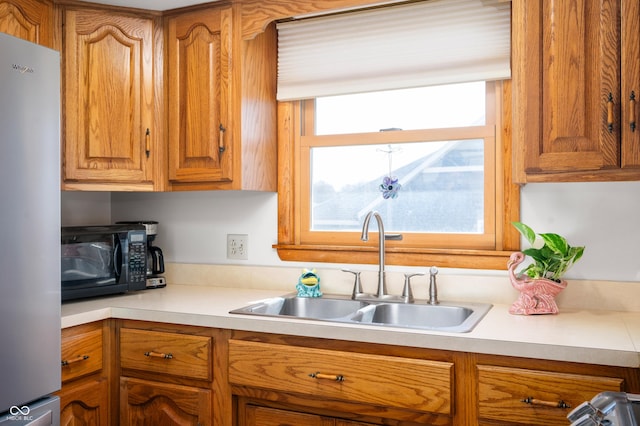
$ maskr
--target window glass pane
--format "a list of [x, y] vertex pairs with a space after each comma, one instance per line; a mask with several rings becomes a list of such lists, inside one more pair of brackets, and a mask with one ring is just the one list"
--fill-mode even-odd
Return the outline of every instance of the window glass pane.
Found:
[[485, 82], [467, 83], [348, 95], [316, 98], [316, 125], [315, 134], [320, 135], [375, 132], [382, 129], [395, 128], [407, 130], [459, 127], [485, 125]]
[[[439, 233], [484, 233], [484, 141], [480, 139], [471, 140], [335, 147], [315, 147], [311, 149], [311, 231], [360, 231], [364, 216], [371, 210], [378, 210], [384, 218], [385, 231], [394, 232]], [[397, 178], [401, 187], [380, 187], [387, 183], [383, 179], [390, 176]], [[397, 188], [395, 199], [392, 193]]]

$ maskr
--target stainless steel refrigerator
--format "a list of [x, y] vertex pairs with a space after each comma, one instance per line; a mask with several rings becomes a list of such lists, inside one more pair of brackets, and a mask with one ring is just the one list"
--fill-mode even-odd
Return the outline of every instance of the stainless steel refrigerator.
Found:
[[60, 388], [60, 122], [60, 56], [58, 52], [0, 33], [0, 425], [59, 425], [59, 399], [50, 395]]

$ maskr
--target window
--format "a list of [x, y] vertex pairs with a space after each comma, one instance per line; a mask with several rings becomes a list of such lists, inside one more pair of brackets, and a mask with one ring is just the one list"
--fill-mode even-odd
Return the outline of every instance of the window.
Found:
[[[476, 239], [485, 233], [485, 222], [493, 217], [493, 203], [484, 200], [493, 196], [491, 174], [484, 174], [484, 168], [493, 169], [495, 161], [495, 115], [491, 114], [487, 123], [486, 109], [495, 109], [495, 96], [485, 97], [486, 89], [494, 90], [495, 84], [471, 83], [323, 98], [305, 103], [311, 123], [301, 138], [302, 168], [309, 170], [311, 186], [302, 188], [302, 200], [310, 206], [309, 222], [302, 220], [309, 241], [323, 241], [323, 232], [340, 231], [360, 231], [365, 214], [375, 209], [382, 214], [387, 232], [413, 234], [469, 234], [468, 238]], [[381, 130], [384, 134], [385, 143], [369, 143]], [[337, 142], [337, 134], [349, 134]], [[465, 105], [460, 105], [459, 99], [465, 99]], [[485, 219], [485, 206], [490, 207]]]
[[[280, 219], [278, 251], [283, 260], [322, 261], [344, 263], [373, 263], [377, 262], [376, 239], [366, 243], [360, 241], [362, 221], [369, 210], [378, 210], [383, 217], [386, 233], [403, 233], [402, 241], [387, 241], [387, 262], [391, 264], [416, 265], [436, 264], [440, 266], [504, 269], [511, 249], [517, 247], [518, 239], [512, 235], [509, 222], [518, 218], [518, 190], [510, 183], [509, 150], [505, 149], [503, 117], [509, 111], [509, 82], [480, 82], [354, 95], [348, 95], [280, 103], [280, 127], [291, 130], [280, 134]], [[393, 188], [385, 187], [384, 177], [397, 178], [400, 189], [394, 194]]]
[[377, 241], [363, 242], [359, 239], [363, 219], [370, 210], [379, 210], [388, 233], [403, 233], [402, 241], [388, 240], [386, 258], [388, 264], [503, 269], [512, 250], [519, 248], [519, 236], [509, 222], [519, 220], [519, 190], [511, 181], [510, 3], [498, 0], [428, 0], [312, 17], [301, 16], [278, 23], [278, 188], [279, 218], [277, 251], [283, 260], [344, 263], [377, 263]]

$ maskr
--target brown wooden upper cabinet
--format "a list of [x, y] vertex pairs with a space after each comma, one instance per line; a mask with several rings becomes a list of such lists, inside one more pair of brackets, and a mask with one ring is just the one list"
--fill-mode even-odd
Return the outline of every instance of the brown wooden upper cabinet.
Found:
[[155, 145], [153, 74], [154, 58], [153, 41], [154, 21], [148, 18], [99, 10], [69, 8], [64, 11], [63, 43], [64, 119], [63, 179], [65, 189], [111, 189], [154, 190], [154, 163], [158, 154]]
[[231, 6], [223, 9], [210, 9], [184, 14], [169, 18], [167, 22], [168, 42], [168, 117], [169, 127], [168, 140], [169, 180], [173, 183], [228, 182], [232, 180], [232, 136], [230, 103], [231, 99], [229, 75], [231, 60]]
[[164, 14], [131, 14], [111, 8], [98, 10], [73, 4], [64, 11], [63, 46], [65, 92], [64, 189], [132, 191], [197, 190], [217, 190], [221, 189], [275, 191], [277, 174], [275, 81], [276, 77], [276, 37], [273, 25], [248, 40], [242, 39], [241, 5], [204, 6], [186, 11], [175, 11]]
[[28, 0], [0, 0], [0, 31], [7, 34], [45, 46], [54, 48], [54, 8], [52, 3], [48, 1]]
[[640, 87], [640, 7], [637, 0], [606, 0], [595, 2], [588, 0], [513, 0], [513, 75], [514, 125], [513, 132], [515, 181], [520, 183], [549, 181], [640, 180], [640, 131], [638, 127]]
[[275, 191], [277, 178], [276, 125], [276, 36], [273, 24], [249, 39], [242, 39], [243, 16], [240, 3], [217, 7], [209, 7], [167, 16], [165, 22], [167, 49], [165, 83], [168, 87], [167, 109], [168, 125], [168, 189], [173, 190], [244, 190]]

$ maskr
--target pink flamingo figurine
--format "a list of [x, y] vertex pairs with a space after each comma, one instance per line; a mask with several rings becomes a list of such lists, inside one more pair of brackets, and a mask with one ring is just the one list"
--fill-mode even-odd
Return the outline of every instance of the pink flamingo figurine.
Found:
[[525, 255], [521, 252], [516, 252], [511, 255], [507, 265], [512, 286], [521, 293], [518, 298], [512, 305], [508, 311], [512, 314], [522, 315], [543, 314], [556, 314], [559, 312], [558, 307], [555, 301], [555, 296], [561, 292], [568, 285], [564, 279], [558, 282], [544, 278], [533, 279], [524, 274], [515, 274], [515, 268], [524, 261]]

